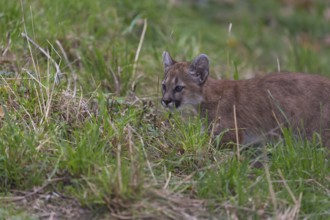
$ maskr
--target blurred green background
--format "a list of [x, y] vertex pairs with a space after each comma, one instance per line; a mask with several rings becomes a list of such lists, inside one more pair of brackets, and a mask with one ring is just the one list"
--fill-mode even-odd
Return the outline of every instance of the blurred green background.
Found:
[[[82, 0], [60, 1], [45, 0], [41, 1], [9, 1], [1, 0], [0, 5], [0, 45], [4, 48], [7, 41], [6, 37], [9, 32], [11, 39], [11, 52], [16, 55], [17, 62], [19, 67], [30, 68], [31, 63], [25, 56], [29, 56], [26, 40], [21, 37], [21, 33], [26, 29], [28, 35], [41, 46], [50, 50], [54, 59], [61, 60], [61, 68], [70, 77], [73, 70], [77, 75], [79, 84], [87, 93], [96, 89], [125, 96], [134, 86], [140, 96], [154, 97], [157, 92], [158, 82], [162, 77], [162, 69], [161, 54], [166, 49], [176, 60], [189, 60], [201, 53], [205, 53], [211, 58], [211, 74], [217, 78], [233, 78], [236, 72], [240, 78], [249, 78], [267, 72], [282, 70], [317, 73], [326, 75], [330, 73], [329, 59], [330, 55], [330, 1], [314, 0], [202, 0], [177, 0], [163, 1], [143, 0], [137, 1], [117, 0], [80, 1]], [[68, 62], [65, 61], [56, 41], [60, 42], [68, 58]], [[135, 59], [140, 39], [143, 44], [136, 63]], [[141, 36], [145, 21], [147, 21], [147, 28], [143, 40]], [[114, 76], [119, 79], [120, 89], [116, 88]]]

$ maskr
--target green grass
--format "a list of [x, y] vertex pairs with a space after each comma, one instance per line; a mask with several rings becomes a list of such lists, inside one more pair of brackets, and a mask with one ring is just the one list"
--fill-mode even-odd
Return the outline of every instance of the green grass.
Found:
[[[205, 53], [211, 58], [211, 76], [218, 78], [242, 79], [272, 71], [283, 70], [306, 72], [330, 76], [330, 46], [328, 42], [330, 27], [326, 12], [330, 7], [326, 1], [316, 0], [307, 5], [286, 5], [284, 1], [271, 0], [235, 1], [142, 1], [115, 0], [29, 1], [0, 1], [0, 206], [0, 218], [11, 219], [64, 218], [63, 210], [74, 215], [71, 219], [85, 217], [97, 219], [101, 218], [208, 219], [246, 218], [257, 219], [274, 218], [291, 219], [328, 219], [330, 215], [330, 177], [329, 150], [319, 146], [317, 135], [312, 142], [294, 139], [289, 130], [283, 130], [283, 140], [267, 144], [257, 149], [252, 148], [241, 152], [241, 157], [237, 160], [235, 150], [215, 147], [220, 139], [212, 141], [209, 134], [205, 132], [206, 122], [194, 116], [166, 113], [160, 104], [160, 82], [163, 77], [161, 54], [166, 49], [178, 60], [189, 60], [201, 53]], [[253, 166], [256, 161], [265, 165], [259, 169]]]

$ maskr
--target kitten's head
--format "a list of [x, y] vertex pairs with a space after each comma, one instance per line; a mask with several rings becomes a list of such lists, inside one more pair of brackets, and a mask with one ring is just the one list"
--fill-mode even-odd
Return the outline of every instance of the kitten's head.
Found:
[[209, 72], [209, 59], [205, 54], [201, 54], [194, 59], [191, 63], [187, 62], [177, 62], [172, 59], [168, 52], [165, 51], [163, 54], [164, 73], [164, 79], [162, 82], [162, 92], [163, 96], [161, 102], [164, 107], [171, 110], [175, 108], [179, 108], [185, 105], [189, 105], [198, 106], [203, 100], [202, 87], [207, 79]]

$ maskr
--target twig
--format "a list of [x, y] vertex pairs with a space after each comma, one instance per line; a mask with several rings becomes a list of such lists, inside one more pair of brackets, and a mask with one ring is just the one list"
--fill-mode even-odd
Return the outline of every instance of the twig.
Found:
[[277, 203], [275, 194], [272, 183], [270, 176], [268, 165], [266, 162], [264, 165], [266, 176], [267, 181], [269, 186], [269, 191], [273, 205], [274, 206], [273, 210], [276, 211], [277, 209]]
[[131, 171], [132, 169], [131, 178], [131, 185], [135, 187], [136, 186], [138, 185], [137, 173], [138, 168], [138, 164], [136, 162], [134, 157], [135, 155], [134, 146], [133, 148], [134, 142], [132, 140], [132, 127], [128, 124], [125, 129], [126, 129], [127, 133], [127, 140], [128, 144], [129, 152], [131, 163]]
[[235, 128], [236, 140], [236, 147], [237, 155], [237, 159], [240, 160], [240, 154], [239, 139], [238, 130], [237, 121], [236, 112], [236, 108], [235, 104], [233, 105], [234, 117]]
[[163, 188], [164, 190], [167, 189], [168, 186], [171, 179], [171, 172], [169, 172], [168, 179], [167, 177], [166, 182]]
[[209, 147], [210, 149], [211, 145], [215, 129], [215, 126], [220, 122], [221, 118], [221, 116], [219, 114], [220, 103], [221, 99], [220, 98], [217, 104], [216, 114], [216, 118], [212, 124], [211, 122], [212, 128], [211, 126], [210, 138], [211, 136], [209, 143]]
[[286, 189], [290, 195], [295, 204], [297, 204], [298, 200], [297, 200], [292, 191], [288, 185], [280, 169], [278, 169], [279, 176], [280, 176]]
[[278, 57], [276, 57], [277, 63], [277, 67], [279, 73], [281, 70], [280, 62]]
[[121, 145], [119, 142], [117, 152], [117, 168], [118, 172], [117, 170], [118, 179], [119, 191], [122, 192], [123, 186], [122, 180], [122, 176], [121, 171], [122, 173], [121, 164]]
[[[143, 43], [145, 35], [147, 28], [147, 19], [144, 19], [144, 24], [140, 39], [139, 43], [135, 56], [133, 67], [133, 73], [132, 77], [134, 80], [136, 73], [137, 64], [139, 57], [139, 56]], [[134, 87], [133, 85], [132, 87]]]
[[30, 71], [24, 68], [21, 69], [24, 71], [35, 81], [42, 87], [45, 89], [47, 89], [47, 87], [41, 83], [38, 79], [33, 76], [34, 75], [30, 73]]
[[55, 61], [45, 50], [29, 37], [26, 33], [23, 32], [21, 33], [22, 37], [26, 38], [26, 40], [33, 44], [36, 48], [42, 52], [47, 58], [48, 59], [52, 62], [56, 69], [55, 77], [55, 81], [58, 85], [59, 81], [59, 75], [61, 75], [60, 67], [59, 66]]
[[8, 32], [6, 37], [6, 39], [7, 37], [6, 46], [2, 54], [3, 57], [7, 52], [8, 51], [9, 51], [11, 44], [11, 39], [10, 34], [11, 36], [10, 32]]
[[[115, 84], [115, 93], [116, 95], [120, 95], [120, 92], [121, 88], [119, 80], [117, 76], [113, 70], [111, 66], [109, 66], [110, 73], [112, 74]], [[120, 71], [120, 67], [118, 67], [118, 73], [120, 73], [121, 69]]]

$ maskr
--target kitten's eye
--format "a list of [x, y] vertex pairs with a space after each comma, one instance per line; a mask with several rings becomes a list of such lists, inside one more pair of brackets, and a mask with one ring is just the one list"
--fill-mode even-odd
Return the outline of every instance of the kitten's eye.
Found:
[[182, 91], [184, 87], [182, 86], [176, 86], [175, 88], [175, 92], [181, 92]]
[[166, 89], [166, 85], [164, 84], [162, 84], [162, 89], [165, 93]]

